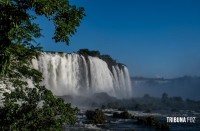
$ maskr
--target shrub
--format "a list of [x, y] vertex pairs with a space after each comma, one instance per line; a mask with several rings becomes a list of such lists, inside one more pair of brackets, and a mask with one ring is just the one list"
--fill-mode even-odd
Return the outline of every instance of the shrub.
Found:
[[90, 120], [91, 123], [98, 124], [104, 124], [105, 122], [105, 116], [103, 112], [101, 110], [97, 109], [95, 111], [87, 110], [86, 112], [86, 116], [88, 120]]
[[115, 118], [126, 119], [130, 119], [132, 117], [130, 113], [127, 112], [129, 111], [124, 111], [120, 113], [116, 112], [113, 113], [113, 117]]

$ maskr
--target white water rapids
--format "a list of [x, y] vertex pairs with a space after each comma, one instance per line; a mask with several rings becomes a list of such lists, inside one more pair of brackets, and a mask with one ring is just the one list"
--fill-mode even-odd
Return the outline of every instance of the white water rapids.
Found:
[[101, 92], [105, 92], [112, 96], [120, 98], [128, 98], [132, 95], [130, 78], [128, 70], [126, 66], [123, 66], [121, 69], [118, 65], [112, 66], [111, 71], [108, 67], [108, 64], [104, 61], [96, 57], [92, 57], [88, 56], [87, 58], [83, 56], [74, 53], [70, 54], [62, 53], [42, 53], [38, 58], [33, 60], [33, 67], [38, 70], [42, 72], [44, 79], [43, 84], [49, 89], [56, 95], [60, 96], [63, 95], [78, 95], [86, 93], [87, 94], [97, 93]]

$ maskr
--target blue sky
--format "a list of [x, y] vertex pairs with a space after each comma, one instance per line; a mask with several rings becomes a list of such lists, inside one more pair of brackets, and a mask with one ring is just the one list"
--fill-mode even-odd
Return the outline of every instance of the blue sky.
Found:
[[38, 40], [46, 51], [54, 51], [71, 52], [76, 51], [82, 48], [87, 48], [91, 50], [98, 50], [103, 54], [109, 54], [110, 56], [118, 61], [127, 65], [132, 76], [161, 77], [171, 78], [185, 75], [200, 76], [200, 0], [69, 0], [74, 4], [84, 7], [87, 15], [82, 22], [75, 35], [71, 39], [70, 45], [68, 47], [63, 43], [55, 44], [51, 37], [53, 36], [54, 26], [44, 18], [40, 18], [37, 20], [40, 24], [43, 31], [44, 37]]

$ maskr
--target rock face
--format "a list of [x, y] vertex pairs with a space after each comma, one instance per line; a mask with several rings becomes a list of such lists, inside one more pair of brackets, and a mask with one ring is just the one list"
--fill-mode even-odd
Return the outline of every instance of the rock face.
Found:
[[85, 56], [79, 54], [71, 53], [73, 54], [61, 53], [49, 53], [45, 52], [37, 58], [33, 60], [33, 67], [37, 69], [43, 73], [44, 80], [43, 82], [46, 87], [54, 92], [54, 94], [59, 96], [64, 95], [72, 94], [77, 95], [83, 95], [102, 92], [105, 92], [112, 96], [120, 98], [128, 98], [132, 95], [130, 78], [128, 70], [126, 66], [122, 65], [109, 65], [104, 61], [97, 57]]

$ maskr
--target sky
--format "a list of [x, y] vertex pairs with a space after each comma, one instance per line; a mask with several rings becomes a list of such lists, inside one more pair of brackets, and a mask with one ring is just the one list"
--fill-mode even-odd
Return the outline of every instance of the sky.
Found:
[[77, 32], [70, 40], [70, 44], [68, 47], [63, 43], [56, 43], [51, 39], [54, 32], [54, 26], [44, 18], [38, 18], [37, 21], [41, 26], [44, 37], [38, 40], [44, 48], [45, 51], [73, 52], [83, 48], [87, 48], [91, 50], [98, 50], [103, 54], [107, 54], [121, 63], [127, 64], [131, 76], [158, 77], [170, 78], [179, 77], [187, 75], [192, 76], [200, 76], [200, 0], [70, 0], [71, 3], [85, 8], [86, 16], [81, 23], [80, 27], [77, 28]]

